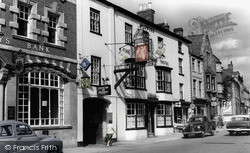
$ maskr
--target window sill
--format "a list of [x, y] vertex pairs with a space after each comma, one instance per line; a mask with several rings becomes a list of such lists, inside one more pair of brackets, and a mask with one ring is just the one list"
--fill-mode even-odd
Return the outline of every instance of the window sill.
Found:
[[178, 52], [179, 54], [184, 55], [184, 53], [182, 52]]
[[126, 128], [126, 131], [135, 130], [144, 130], [148, 128], [144, 127], [141, 127], [143, 128]]
[[164, 128], [175, 127], [172, 125], [168, 125], [170, 126], [157, 126], [157, 128]]
[[93, 31], [90, 31], [91, 33], [96, 34], [100, 36], [103, 36], [101, 35], [103, 34], [99, 33]]
[[18, 35], [12, 35], [13, 39], [17, 39], [26, 41], [31, 42], [38, 44], [39, 44], [39, 41], [34, 39], [29, 38], [24, 36]]
[[156, 93], [163, 93], [170, 94], [174, 94], [172, 92], [160, 91], [156, 91]]
[[44, 42], [44, 45], [47, 46], [60, 49], [65, 50], [67, 49], [65, 47], [54, 44], [48, 42]]
[[134, 90], [140, 90], [147, 91], [147, 89], [146, 88], [142, 88], [130, 87], [125, 87], [125, 89]]
[[73, 128], [72, 125], [49, 125], [51, 126], [48, 125], [46, 126], [31, 126], [31, 127], [34, 131], [43, 130], [55, 130], [68, 129], [72, 129]]
[[179, 74], [180, 76], [184, 76], [184, 74], [180, 73]]

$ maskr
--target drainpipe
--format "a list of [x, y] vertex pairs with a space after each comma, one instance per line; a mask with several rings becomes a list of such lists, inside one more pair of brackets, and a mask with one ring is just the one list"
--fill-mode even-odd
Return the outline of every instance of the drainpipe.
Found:
[[[114, 48], [114, 54], [115, 58], [114, 56], [115, 61], [115, 65], [114, 67], [116, 70], [116, 64], [117, 66], [116, 59], [117, 55], [116, 54], [116, 21], [115, 23], [116, 19], [115, 21], [116, 8], [114, 7], [113, 19], [114, 25], [114, 45], [115, 43]], [[118, 109], [117, 105], [118, 101], [117, 103], [117, 98], [115, 98], [116, 102], [115, 106], [116, 104], [116, 138], [118, 142], [118, 119], [117, 114], [118, 116], [117, 109]], [[115, 74], [115, 82], [117, 82], [117, 77]], [[117, 94], [117, 89], [115, 89], [116, 91]]]

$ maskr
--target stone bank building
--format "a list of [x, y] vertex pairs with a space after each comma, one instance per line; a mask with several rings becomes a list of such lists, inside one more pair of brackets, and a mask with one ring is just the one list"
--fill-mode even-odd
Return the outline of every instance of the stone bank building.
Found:
[[77, 120], [76, 111], [76, 83], [75, 83], [77, 67], [76, 54], [76, 0], [70, 0], [0, 0], [0, 120], [14, 120], [26, 122], [38, 133], [53, 135], [63, 140], [65, 146], [76, 146], [76, 139], [77, 135], [76, 128]]

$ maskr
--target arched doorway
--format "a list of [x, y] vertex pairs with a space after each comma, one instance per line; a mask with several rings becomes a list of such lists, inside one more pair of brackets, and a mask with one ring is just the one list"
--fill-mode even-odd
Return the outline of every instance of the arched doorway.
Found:
[[102, 144], [104, 140], [104, 135], [105, 135], [103, 127], [103, 123], [106, 122], [106, 116], [107, 112], [106, 111], [107, 101], [103, 99], [97, 98], [85, 98], [83, 101], [83, 134], [84, 144], [85, 146], [89, 144]]

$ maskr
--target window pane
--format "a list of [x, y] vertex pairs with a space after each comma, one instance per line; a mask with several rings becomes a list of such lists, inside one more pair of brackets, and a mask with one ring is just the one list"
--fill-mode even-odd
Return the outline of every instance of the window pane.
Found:
[[53, 90], [50, 91], [50, 97], [51, 99], [50, 98], [51, 112], [51, 118], [58, 118], [58, 90], [53, 89]]
[[164, 126], [164, 115], [157, 115], [157, 126]]
[[41, 117], [44, 118], [49, 118], [49, 90], [47, 89], [41, 89]]
[[100, 19], [99, 16], [99, 12], [94, 10], [95, 9], [90, 9], [90, 31], [97, 32], [95, 33], [100, 33], [100, 27], [99, 29], [100, 23], [99, 24]]

